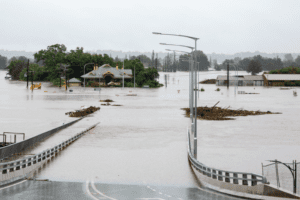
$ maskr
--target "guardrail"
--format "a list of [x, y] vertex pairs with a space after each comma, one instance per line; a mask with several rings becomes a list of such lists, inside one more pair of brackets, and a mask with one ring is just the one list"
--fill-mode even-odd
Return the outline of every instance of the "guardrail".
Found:
[[197, 171], [213, 179], [218, 179], [216, 180], [228, 183], [237, 184], [248, 186], [253, 186], [257, 185], [258, 181], [266, 185], [267, 181], [266, 177], [256, 174], [252, 173], [238, 172], [222, 170], [206, 166], [194, 158], [192, 154], [191, 153], [191, 148], [190, 133], [188, 129], [188, 157], [190, 161]]
[[21, 152], [27, 149], [31, 146], [38, 142], [39, 142], [49, 136], [56, 132], [69, 126], [82, 119], [84, 118], [79, 118], [81, 119], [78, 119], [63, 125], [45, 132], [38, 135], [22, 141], [11, 145], [0, 148], [0, 160], [2, 160], [14, 154], [16, 154]]
[[95, 127], [96, 125], [100, 123], [101, 122], [99, 122], [94, 125], [79, 133], [67, 140], [49, 149], [44, 150], [44, 151], [37, 154], [20, 159], [14, 161], [2, 163], [0, 163], [0, 186], [8, 183], [17, 178], [22, 178], [27, 177], [37, 169], [49, 159], [55, 156], [55, 155], [73, 142], [80, 138], [82, 136], [88, 131]]

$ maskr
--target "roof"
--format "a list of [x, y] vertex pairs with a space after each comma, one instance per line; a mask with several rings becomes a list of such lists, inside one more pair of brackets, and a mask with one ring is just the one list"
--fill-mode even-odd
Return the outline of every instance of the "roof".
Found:
[[132, 78], [132, 70], [130, 69], [123, 69], [125, 70], [119, 69], [118, 71], [115, 67], [111, 67], [109, 64], [105, 64], [101, 66], [96, 70], [94, 70], [81, 76], [83, 78], [103, 78], [103, 75], [106, 74], [113, 74], [114, 78], [123, 78], [123, 74], [121, 73], [124, 73], [124, 78]]
[[81, 81], [77, 80], [79, 79], [73, 78], [71, 79], [67, 82], [72, 83], [81, 83]]
[[300, 80], [300, 74], [265, 74], [263, 75], [267, 78], [266, 79], [270, 81], [275, 80], [273, 81], [278, 80], [291, 80], [289, 81], [296, 80]]
[[[235, 79], [242, 80], [246, 80], [251, 81], [252, 79], [252, 81], [256, 80], [263, 81], [263, 76], [261, 75], [238, 75], [238, 78], [235, 77], [237, 76], [229, 76], [229, 80], [237, 80]], [[227, 75], [218, 75], [217, 78], [217, 80], [227, 80]]]

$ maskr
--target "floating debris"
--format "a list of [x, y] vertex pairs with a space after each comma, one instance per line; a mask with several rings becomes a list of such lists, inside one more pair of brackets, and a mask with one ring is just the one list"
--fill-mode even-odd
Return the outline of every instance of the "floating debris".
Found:
[[121, 106], [123, 105], [116, 104], [111, 105], [114, 106]]
[[296, 96], [297, 96], [297, 91], [293, 91], [293, 95]]
[[[197, 118], [201, 120], [234, 120], [234, 118], [227, 118], [230, 116], [241, 116], [254, 115], [273, 114], [283, 114], [278, 112], [277, 113], [273, 113], [269, 111], [265, 112], [259, 111], [260, 110], [254, 111], [249, 111], [240, 109], [236, 110], [233, 110], [229, 109], [230, 106], [226, 108], [216, 107], [216, 105], [220, 102], [218, 102], [212, 107], [206, 107], [208, 106], [202, 107], [197, 107]], [[190, 108], [181, 108], [181, 109], [186, 111], [186, 117], [190, 117]], [[194, 116], [194, 111], [193, 114]]]
[[214, 91], [220, 91], [220, 88], [218, 88]]
[[207, 79], [205, 80], [198, 83], [205, 84], [216, 84], [216, 79]]
[[89, 106], [91, 107], [85, 109], [74, 111], [76, 112], [70, 112], [66, 113], [67, 116], [67, 114], [71, 117], [82, 117], [92, 113], [98, 110], [100, 110], [100, 107]]
[[137, 94], [128, 94], [125, 96], [137, 96]]
[[205, 91], [204, 88], [201, 88], [201, 92]]
[[238, 94], [261, 94], [259, 93], [245, 93], [245, 91], [238, 91]]
[[100, 100], [100, 102], [114, 102], [114, 101], [110, 99], [105, 99], [107, 100]]
[[288, 90], [292, 88], [287, 88], [281, 87], [280, 90]]

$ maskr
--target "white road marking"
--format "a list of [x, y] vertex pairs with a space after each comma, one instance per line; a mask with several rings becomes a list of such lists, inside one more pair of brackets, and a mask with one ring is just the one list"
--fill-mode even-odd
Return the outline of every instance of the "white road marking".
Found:
[[0, 189], [1, 190], [14, 186], [22, 183], [28, 180], [24, 180], [24, 181], [19, 182], [12, 185], [10, 185], [6, 187]]
[[116, 199], [115, 199], [111, 197], [109, 197], [105, 195], [96, 189], [96, 188], [94, 184], [94, 180], [92, 180], [91, 183], [93, 189], [99, 194], [109, 199], [114, 200], [118, 200]]
[[89, 196], [93, 198], [95, 200], [99, 200], [97, 198], [92, 195], [90, 191], [88, 185], [89, 187], [89, 182], [87, 179], [86, 184], [86, 190]]

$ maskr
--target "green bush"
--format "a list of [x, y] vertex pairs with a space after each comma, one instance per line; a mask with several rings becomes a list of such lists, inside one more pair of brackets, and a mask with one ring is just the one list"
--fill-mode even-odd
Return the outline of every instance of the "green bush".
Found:
[[300, 81], [295, 81], [295, 85], [298, 86], [300, 86]]
[[87, 84], [87, 86], [91, 86], [92, 83], [94, 83], [94, 81], [88, 81]]
[[124, 87], [134, 87], [134, 83], [128, 82], [124, 82]]
[[285, 81], [284, 84], [286, 86], [291, 86], [291, 82], [287, 81]]
[[142, 85], [144, 86], [145, 85], [149, 85], [150, 88], [154, 88], [158, 87], [158, 83], [159, 84], [157, 81], [153, 80], [149, 80]]
[[[60, 78], [54, 78], [56, 79], [52, 79], [50, 82], [55, 86], [60, 86]], [[62, 78], [61, 82], [61, 86], [65, 84], [64, 80]]]
[[270, 69], [269, 74], [277, 74], [277, 70], [271, 70]]
[[283, 74], [288, 74], [289, 72], [289, 68], [282, 68], [284, 69], [280, 69], [280, 72]]

